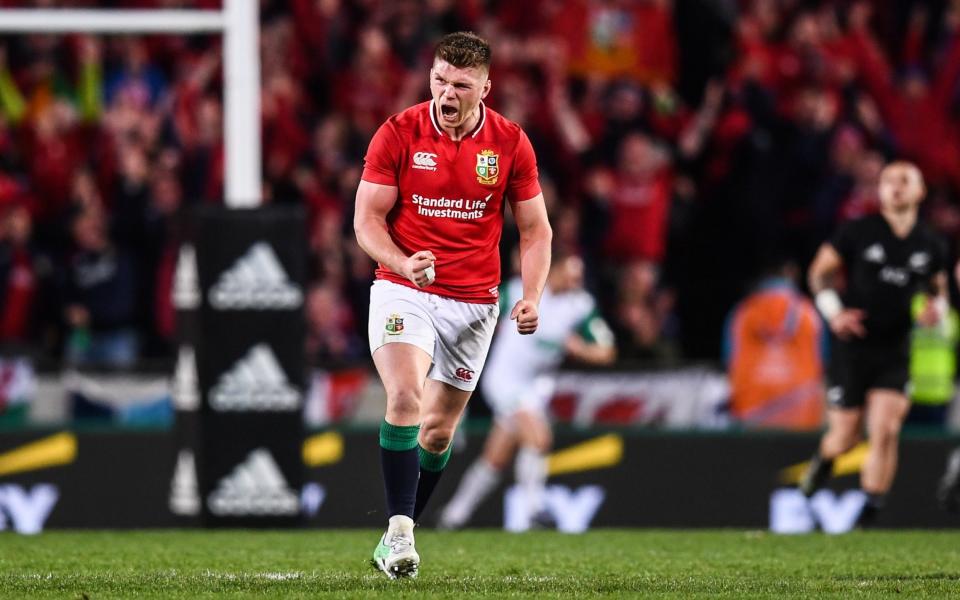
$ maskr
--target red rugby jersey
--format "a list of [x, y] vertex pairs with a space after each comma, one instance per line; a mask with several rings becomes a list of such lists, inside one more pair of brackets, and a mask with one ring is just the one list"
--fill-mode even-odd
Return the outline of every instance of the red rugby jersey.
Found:
[[[519, 126], [481, 104], [481, 117], [474, 131], [456, 143], [438, 126], [432, 100], [414, 106], [389, 118], [378, 130], [369, 144], [362, 179], [367, 182], [398, 187], [397, 201], [387, 218], [388, 229], [395, 244], [408, 255], [427, 249], [435, 255], [436, 280], [425, 291], [471, 303], [492, 303], [497, 301], [497, 288], [500, 282], [499, 242], [503, 224], [504, 197], [520, 202], [531, 199], [540, 193], [535, 155], [528, 138]], [[417, 289], [412, 282], [379, 264], [375, 277]]]

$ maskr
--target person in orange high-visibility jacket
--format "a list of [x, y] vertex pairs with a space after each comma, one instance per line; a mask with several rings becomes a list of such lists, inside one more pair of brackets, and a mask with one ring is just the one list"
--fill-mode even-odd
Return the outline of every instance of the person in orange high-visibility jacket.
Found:
[[755, 290], [735, 307], [728, 318], [724, 341], [724, 355], [731, 387], [731, 412], [733, 417], [746, 427], [806, 430], [819, 428], [822, 424], [824, 403], [823, 362], [827, 338], [822, 322], [813, 304], [796, 288], [797, 267], [791, 263], [781, 264], [770, 276], [761, 281]]

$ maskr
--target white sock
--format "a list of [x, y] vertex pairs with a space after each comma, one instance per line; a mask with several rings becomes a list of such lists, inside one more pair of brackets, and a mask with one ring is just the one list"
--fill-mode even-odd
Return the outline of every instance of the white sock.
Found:
[[387, 533], [387, 539], [391, 538], [396, 533], [400, 533], [406, 535], [413, 536], [414, 523], [413, 519], [405, 515], [395, 515], [390, 518]]
[[545, 509], [545, 487], [547, 476], [547, 459], [545, 455], [529, 447], [523, 447], [518, 451], [515, 463], [515, 476], [517, 483], [525, 496], [525, 500], [531, 516], [535, 515]]
[[474, 462], [465, 473], [453, 497], [444, 508], [441, 517], [441, 522], [444, 526], [453, 527], [462, 527], [468, 522], [476, 508], [497, 485], [501, 476], [500, 472], [492, 467], [486, 460], [481, 457]]

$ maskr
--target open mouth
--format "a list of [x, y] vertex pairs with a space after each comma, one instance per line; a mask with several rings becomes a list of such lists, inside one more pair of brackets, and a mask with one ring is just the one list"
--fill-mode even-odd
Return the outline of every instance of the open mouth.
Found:
[[445, 121], [450, 122], [457, 122], [459, 114], [459, 110], [456, 106], [448, 105], [442, 105], [440, 108], [442, 117]]

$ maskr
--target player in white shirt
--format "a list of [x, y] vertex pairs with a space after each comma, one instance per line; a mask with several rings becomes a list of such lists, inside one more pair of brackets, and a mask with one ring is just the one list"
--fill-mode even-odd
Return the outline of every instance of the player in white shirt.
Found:
[[[566, 357], [587, 364], [609, 364], [615, 360], [616, 354], [611, 330], [597, 312], [595, 299], [583, 288], [583, 261], [576, 255], [555, 252], [540, 306], [541, 327], [532, 335], [521, 336], [501, 320], [480, 384], [484, 395], [493, 412], [494, 422], [481, 456], [468, 468], [454, 496], [441, 513], [440, 528], [460, 528], [467, 524], [475, 509], [500, 481], [501, 475], [515, 455], [515, 478], [523, 494], [533, 522], [543, 524], [550, 523], [544, 504], [547, 473], [547, 453], [552, 445], [552, 434], [546, 410], [554, 388], [556, 370]], [[506, 305], [523, 294], [520, 278], [514, 278], [501, 287], [500, 302]]]

